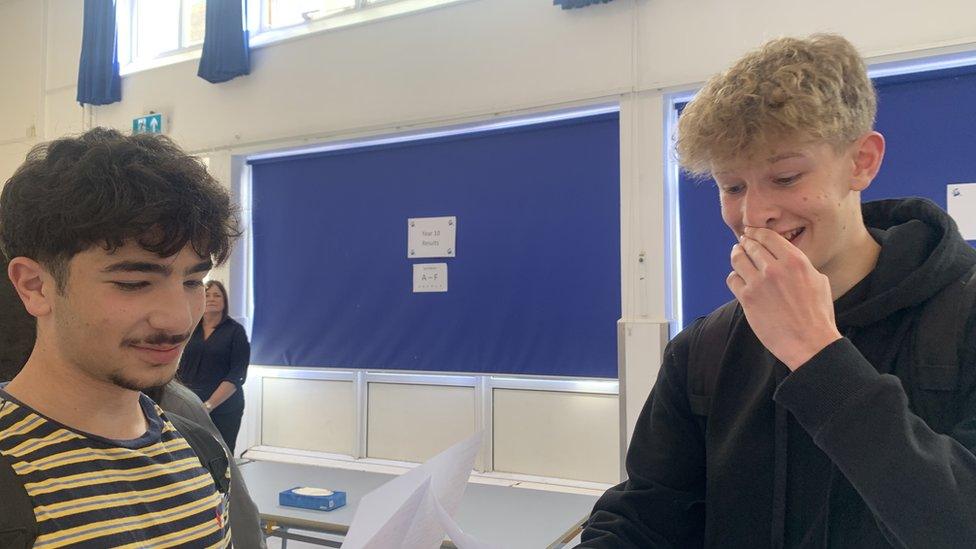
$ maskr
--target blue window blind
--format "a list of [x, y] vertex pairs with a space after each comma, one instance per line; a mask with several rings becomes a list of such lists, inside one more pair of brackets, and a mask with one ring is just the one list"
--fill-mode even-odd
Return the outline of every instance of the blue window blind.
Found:
[[[881, 170], [873, 183], [861, 196], [864, 201], [898, 197], [917, 196], [928, 198], [946, 208], [946, 184], [976, 181], [976, 136], [976, 67], [966, 67], [882, 78], [874, 80], [879, 98], [876, 128], [886, 137], [887, 149]], [[693, 181], [682, 172], [679, 183], [682, 307], [683, 321], [686, 325], [733, 298], [724, 282], [730, 269], [729, 254], [735, 238], [721, 219], [717, 188], [713, 180]]]
[[[616, 322], [620, 315], [619, 133], [618, 115], [612, 114], [441, 138], [252, 162], [254, 279], [253, 362], [261, 364], [458, 372], [616, 377]], [[456, 258], [415, 260], [407, 259], [407, 218], [457, 215], [457, 253]], [[412, 264], [447, 262], [448, 293], [412, 293]]]

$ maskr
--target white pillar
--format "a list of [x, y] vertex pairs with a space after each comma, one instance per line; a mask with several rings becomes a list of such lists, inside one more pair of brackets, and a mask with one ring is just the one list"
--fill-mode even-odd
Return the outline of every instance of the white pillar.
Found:
[[664, 137], [667, 102], [662, 94], [654, 92], [633, 92], [622, 97], [620, 114], [621, 208], [621, 264], [622, 316], [618, 324], [618, 372], [620, 388], [621, 479], [625, 476], [623, 461], [640, 411], [656, 379], [669, 332], [667, 275], [669, 269], [666, 252], [670, 247], [668, 242], [665, 174], [667, 149]]

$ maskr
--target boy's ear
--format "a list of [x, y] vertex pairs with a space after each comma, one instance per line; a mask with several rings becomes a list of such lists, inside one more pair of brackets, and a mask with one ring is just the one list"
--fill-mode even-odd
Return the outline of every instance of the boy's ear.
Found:
[[876, 131], [871, 131], [858, 139], [852, 147], [853, 156], [852, 160], [853, 166], [851, 181], [851, 190], [862, 191], [868, 188], [880, 169], [883, 160], [885, 149], [885, 140], [882, 134]]
[[28, 313], [37, 318], [51, 313], [53, 301], [57, 288], [53, 278], [37, 261], [24, 257], [15, 257], [9, 261], [7, 272], [9, 278], [22, 301]]

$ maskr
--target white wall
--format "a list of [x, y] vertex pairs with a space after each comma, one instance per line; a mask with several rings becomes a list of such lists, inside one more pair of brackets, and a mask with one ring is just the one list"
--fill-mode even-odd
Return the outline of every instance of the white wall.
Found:
[[35, 3], [45, 6], [47, 26], [44, 30], [46, 37], [44, 99], [44, 140], [67, 134], [83, 131], [83, 110], [76, 100], [79, 56], [82, 37], [82, 27], [79, 23], [83, 14], [83, 3], [76, 0], [34, 0]]
[[[446, 120], [616, 93], [626, 88], [629, 69], [629, 37], [618, 32], [621, 25], [627, 28], [630, 9], [625, 3], [612, 4], [587, 17], [567, 16], [544, 1], [524, 0], [479, 0], [343, 30], [332, 31], [255, 50], [251, 76], [215, 86], [196, 77], [197, 62], [188, 62], [138, 74], [125, 78], [122, 103], [97, 109], [96, 122], [127, 127], [134, 115], [152, 109], [172, 116], [172, 134], [190, 149], [231, 146], [306, 135], [343, 134], [366, 130], [382, 130], [419, 121]], [[599, 37], [598, 44], [578, 40], [580, 36]]]
[[0, 0], [0, 21], [4, 31], [0, 33], [0, 75], [3, 83], [0, 87], [0, 187], [23, 161], [31, 146], [48, 138], [82, 130], [83, 109], [75, 102], [78, 59], [80, 54], [82, 9], [83, 3], [76, 0]]
[[[970, 0], [882, 0], [809, 2], [796, 0], [619, 0], [581, 10], [559, 11], [550, 0], [471, 0], [426, 12], [318, 34], [254, 50], [252, 75], [215, 86], [197, 78], [195, 60], [125, 76], [122, 103], [92, 109], [92, 124], [129, 128], [132, 118], [152, 110], [166, 114], [172, 135], [189, 150], [211, 156], [213, 172], [230, 187], [235, 160], [247, 153], [316, 142], [381, 134], [610, 101], [621, 104], [621, 255], [622, 259], [621, 380], [622, 439], [633, 430], [633, 418], [656, 375], [668, 315], [664, 253], [666, 246], [663, 127], [667, 92], [692, 88], [748, 49], [775, 35], [829, 31], [844, 33], [872, 60], [918, 57], [954, 49], [976, 49], [976, 4]], [[73, 98], [80, 44], [82, 4], [81, 0], [0, 0], [0, 76], [0, 181], [9, 176], [35, 138], [29, 137], [31, 126], [43, 140], [82, 129], [87, 120]], [[637, 261], [642, 252], [648, 261], [643, 269]]]
[[0, 21], [9, 22], [0, 36], [0, 74], [4, 83], [0, 91], [0, 187], [20, 163], [30, 146], [34, 144], [40, 119], [43, 82], [43, 58], [44, 38], [43, 5], [29, 0], [8, 0], [0, 4]]

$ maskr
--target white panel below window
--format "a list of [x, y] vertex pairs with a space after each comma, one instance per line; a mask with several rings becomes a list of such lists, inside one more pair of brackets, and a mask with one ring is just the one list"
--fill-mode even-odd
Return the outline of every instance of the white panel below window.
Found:
[[495, 471], [522, 474], [609, 483], [617, 483], [619, 478], [619, 423], [618, 398], [614, 395], [506, 389], [494, 389], [493, 394], [493, 462]]
[[356, 412], [354, 384], [346, 381], [264, 377], [263, 381], [261, 445], [349, 455], [354, 455], [356, 435]]
[[475, 431], [475, 392], [473, 387], [379, 383], [371, 382], [368, 386], [367, 456], [373, 458], [414, 462], [422, 462], [469, 436]]

